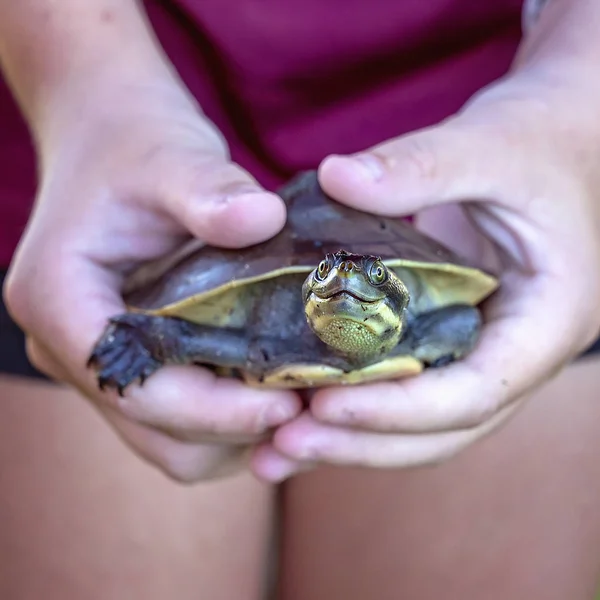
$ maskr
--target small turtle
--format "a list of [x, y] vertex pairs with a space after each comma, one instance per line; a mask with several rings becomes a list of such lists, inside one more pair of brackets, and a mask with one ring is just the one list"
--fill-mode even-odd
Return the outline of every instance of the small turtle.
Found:
[[238, 251], [194, 244], [167, 264], [151, 264], [133, 276], [123, 296], [129, 311], [112, 318], [89, 358], [89, 365], [96, 369], [99, 387], [115, 387], [120, 393], [134, 381], [142, 382], [164, 364], [198, 364], [211, 367], [221, 374], [241, 377], [250, 384], [274, 387], [303, 388], [356, 383], [414, 375], [429, 367], [443, 366], [461, 358], [475, 347], [483, 321], [477, 305], [498, 287], [497, 279], [461, 258], [402, 219], [387, 218], [352, 209], [329, 198], [319, 186], [315, 171], [298, 176], [279, 191], [287, 206], [288, 216], [284, 229], [270, 240]]

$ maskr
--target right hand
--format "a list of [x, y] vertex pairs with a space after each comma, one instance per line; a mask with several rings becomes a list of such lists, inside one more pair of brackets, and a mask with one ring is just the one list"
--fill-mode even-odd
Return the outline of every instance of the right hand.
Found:
[[138, 265], [174, 250], [190, 235], [215, 246], [241, 247], [270, 238], [284, 225], [286, 208], [277, 196], [262, 189], [243, 169], [231, 163], [220, 135], [178, 83], [167, 80], [146, 84], [116, 83], [86, 89], [85, 95], [72, 90], [48, 123], [35, 132], [42, 175], [34, 210], [10, 269], [4, 291], [6, 305], [16, 322], [25, 330], [29, 357], [36, 367], [54, 379], [71, 384], [94, 403], [122, 437], [139, 454], [177, 480], [190, 482], [217, 476], [243, 465], [248, 451], [274, 427], [294, 418], [301, 410], [299, 398], [293, 392], [254, 390], [237, 381], [217, 377], [200, 367], [169, 366], [161, 370], [141, 386], [130, 386], [122, 399], [114, 390], [99, 391], [94, 372], [86, 368], [87, 357], [110, 317], [125, 310], [120, 291], [126, 273]]

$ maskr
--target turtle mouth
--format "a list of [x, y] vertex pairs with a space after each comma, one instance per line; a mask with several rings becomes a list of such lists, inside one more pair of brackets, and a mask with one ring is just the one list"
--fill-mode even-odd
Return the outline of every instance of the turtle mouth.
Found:
[[320, 295], [321, 299], [330, 301], [343, 300], [351, 300], [358, 301], [362, 303], [371, 304], [377, 303], [380, 299], [369, 299], [354, 292], [347, 290], [343, 290], [339, 291], [336, 291], [328, 295]]

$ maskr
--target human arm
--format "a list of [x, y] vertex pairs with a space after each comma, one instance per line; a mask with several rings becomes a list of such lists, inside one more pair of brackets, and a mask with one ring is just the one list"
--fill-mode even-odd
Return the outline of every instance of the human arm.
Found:
[[[482, 234], [493, 245], [500, 268], [501, 289], [485, 307], [486, 323], [480, 343], [468, 359], [408, 380], [361, 387], [322, 390], [311, 399], [311, 411], [279, 429], [272, 444], [264, 445], [253, 458], [254, 470], [268, 479], [281, 479], [308, 465], [322, 463], [387, 467], [416, 466], [444, 461], [498, 427], [522, 405], [529, 392], [544, 383], [577, 357], [600, 333], [600, 223], [598, 166], [600, 159], [600, 80], [596, 74], [600, 59], [600, 5], [592, 0], [551, 0], [524, 39], [509, 74], [474, 96], [460, 112], [438, 125], [387, 141], [354, 157], [328, 157], [321, 165], [320, 176], [323, 187], [341, 202], [374, 212], [399, 216], [424, 211], [459, 207], [473, 226], [473, 235]], [[443, 220], [429, 230], [447, 235]]]
[[216, 245], [242, 246], [270, 237], [282, 226], [286, 213], [280, 200], [260, 187], [249, 174], [229, 160], [227, 145], [180, 81], [152, 35], [138, 3], [124, 0], [33, 0], [18, 2], [0, 0], [0, 64], [27, 120], [36, 145], [40, 176], [33, 214], [11, 265], [4, 292], [7, 307], [26, 333], [29, 356], [37, 367], [58, 381], [73, 385], [89, 398], [133, 449], [174, 477], [188, 481], [216, 476], [233, 464], [239, 468], [242, 454], [273, 427], [299, 411], [297, 397], [287, 392], [256, 392], [237, 382], [217, 378], [201, 368], [171, 367], [121, 398], [111, 391], [101, 393], [85, 361], [110, 316], [124, 311], [120, 289], [127, 273], [143, 262], [163, 256], [191, 236]]

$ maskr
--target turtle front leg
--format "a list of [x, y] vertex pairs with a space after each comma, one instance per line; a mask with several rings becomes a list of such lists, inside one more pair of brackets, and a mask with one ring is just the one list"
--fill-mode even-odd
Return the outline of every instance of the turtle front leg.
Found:
[[469, 353], [475, 345], [479, 337], [482, 323], [481, 314], [478, 308], [469, 305], [457, 304], [437, 309], [417, 316], [410, 322], [408, 336], [406, 341], [411, 346], [413, 354], [429, 367], [441, 367], [460, 359]]
[[250, 341], [242, 331], [199, 325], [176, 318], [155, 316], [135, 313], [126, 313], [112, 318], [100, 339], [96, 344], [88, 361], [88, 366], [96, 369], [99, 388], [111, 387], [116, 388], [121, 395], [126, 387], [135, 380], [139, 380], [140, 384], [163, 365], [201, 363], [230, 368], [246, 368], [250, 349]]

